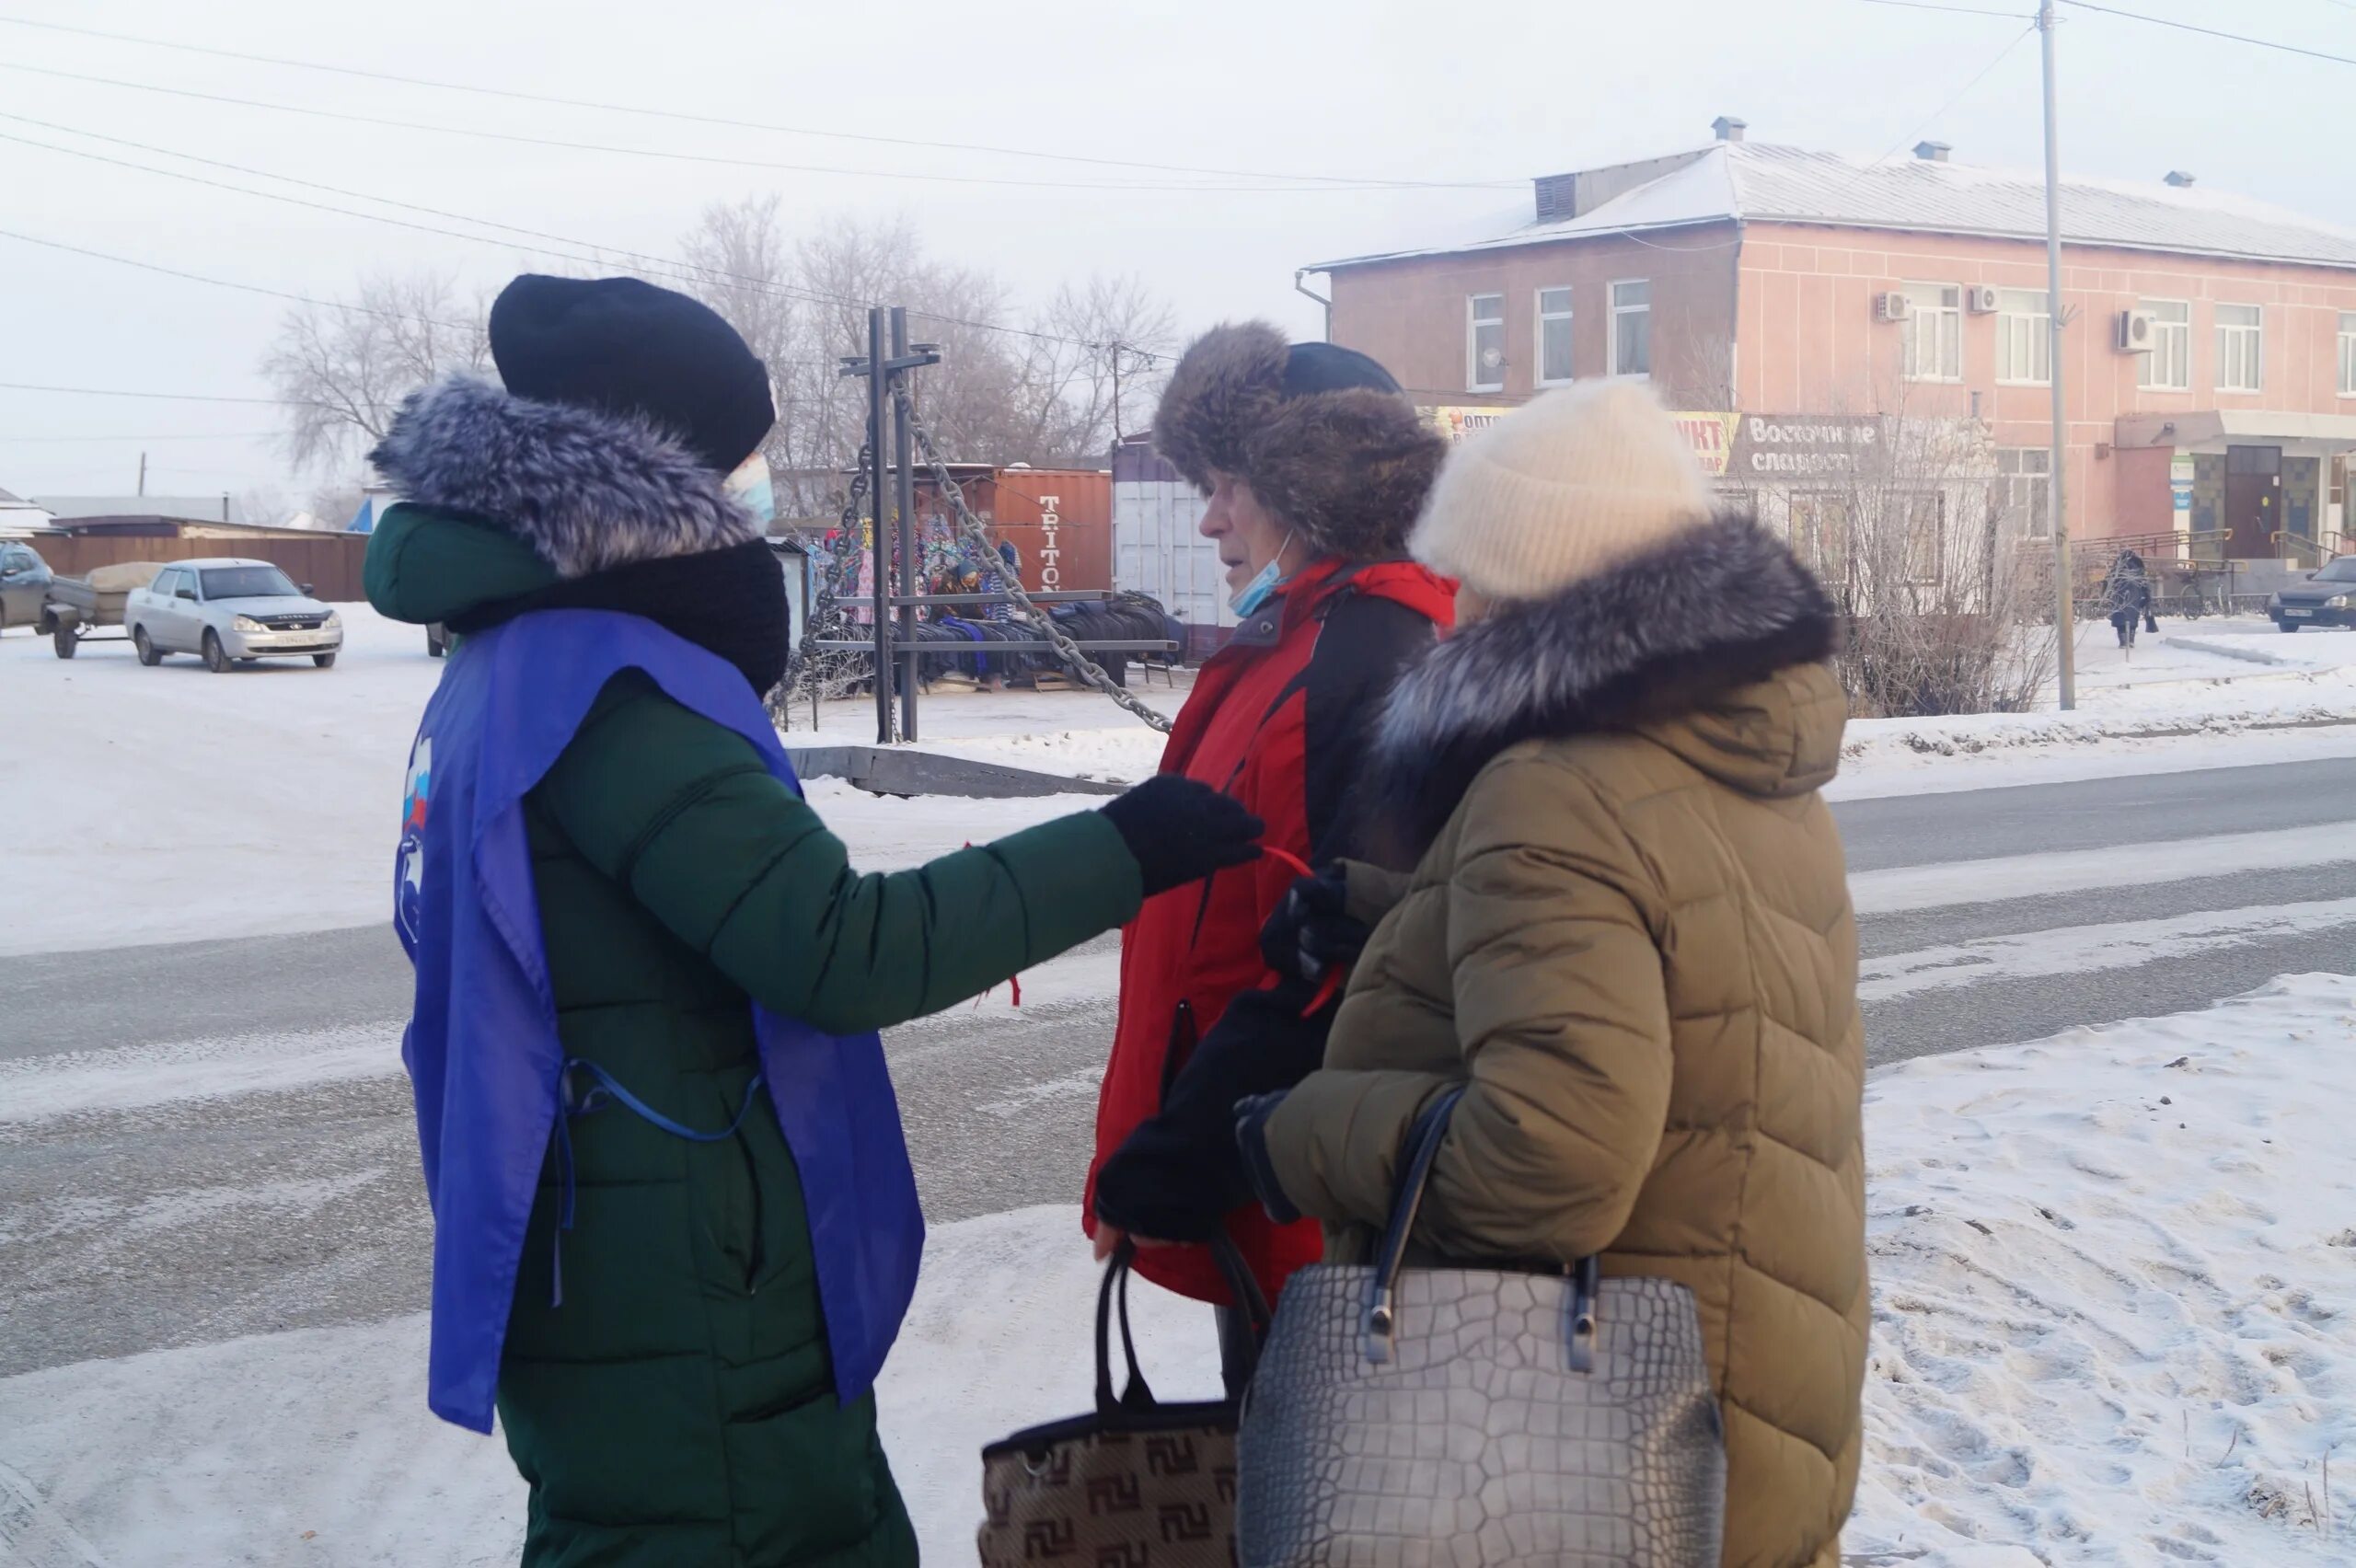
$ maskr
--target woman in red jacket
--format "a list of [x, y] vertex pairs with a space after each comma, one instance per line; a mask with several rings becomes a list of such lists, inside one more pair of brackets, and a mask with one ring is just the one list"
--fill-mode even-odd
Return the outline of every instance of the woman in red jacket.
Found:
[[[1156, 414], [1155, 444], [1208, 498], [1199, 531], [1218, 542], [1240, 624], [1230, 644], [1203, 666], [1160, 766], [1229, 792], [1266, 823], [1265, 844], [1317, 867], [1355, 852], [1350, 788], [1362, 771], [1369, 735], [1393, 676], [1451, 620], [1452, 586], [1405, 558], [1404, 542], [1445, 451], [1391, 375], [1370, 357], [1326, 343], [1288, 344], [1272, 326], [1253, 323], [1214, 329], [1185, 352]], [[1314, 997], [1282, 988], [1260, 952], [1261, 930], [1295, 880], [1282, 855], [1274, 856], [1147, 903], [1124, 933], [1118, 1023], [1101, 1099], [1085, 1221], [1103, 1257], [1123, 1235], [1183, 1245], [1145, 1248], [1137, 1269], [1165, 1287], [1225, 1307], [1230, 1295], [1204, 1243], [1222, 1228], [1237, 1242], [1271, 1302], [1290, 1273], [1321, 1254], [1316, 1226], [1274, 1227], [1251, 1198], [1231, 1132], [1237, 1100], [1294, 1084], [1320, 1063], [1331, 1008], [1300, 1016]]]

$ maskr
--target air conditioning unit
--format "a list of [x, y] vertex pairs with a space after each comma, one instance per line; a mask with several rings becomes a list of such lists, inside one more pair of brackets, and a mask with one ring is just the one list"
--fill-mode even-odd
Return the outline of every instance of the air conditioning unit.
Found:
[[1911, 301], [1903, 293], [1889, 292], [1877, 294], [1875, 300], [1877, 320], [1883, 322], [1902, 322], [1910, 319], [1911, 312]]
[[2157, 319], [2154, 314], [2147, 311], [2131, 309], [2119, 312], [2117, 320], [2116, 345], [2119, 352], [2131, 353], [2152, 352], [2155, 346]]
[[1969, 313], [1977, 315], [1990, 315], [1997, 313], [1999, 306], [1997, 292], [1993, 287], [1983, 285], [1965, 286], [1963, 291], [1966, 308]]

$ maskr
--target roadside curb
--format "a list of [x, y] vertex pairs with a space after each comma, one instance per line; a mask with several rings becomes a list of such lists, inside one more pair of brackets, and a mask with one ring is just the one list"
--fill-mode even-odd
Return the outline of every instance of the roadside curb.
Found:
[[2229, 647], [2195, 637], [2169, 636], [2160, 639], [2162, 645], [2277, 669], [2301, 670], [2310, 668], [2299, 663], [2253, 650]]

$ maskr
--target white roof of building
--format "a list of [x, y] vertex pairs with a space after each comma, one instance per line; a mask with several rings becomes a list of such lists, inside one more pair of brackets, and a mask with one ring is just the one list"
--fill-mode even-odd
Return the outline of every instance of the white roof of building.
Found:
[[201, 497], [140, 496], [57, 496], [34, 498], [34, 503], [51, 512], [61, 521], [121, 516], [157, 516], [181, 521], [226, 523], [226, 496], [216, 494]]
[[[1772, 221], [2043, 240], [2045, 218], [2042, 174], [1903, 156], [1881, 159], [1744, 142], [1714, 144], [1683, 166], [1575, 218], [1471, 235], [1463, 242], [1344, 259], [1311, 270], [1326, 270], [1383, 260], [1537, 244], [1555, 240], [1735, 221]], [[2066, 242], [2164, 252], [2356, 268], [2356, 234], [2281, 208], [2200, 187], [2068, 178], [2062, 183], [2062, 235]]]

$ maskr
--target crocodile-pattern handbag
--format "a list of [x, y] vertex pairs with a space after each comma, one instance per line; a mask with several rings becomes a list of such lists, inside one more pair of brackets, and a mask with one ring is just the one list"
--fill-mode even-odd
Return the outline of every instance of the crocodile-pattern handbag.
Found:
[[[982, 1450], [985, 1521], [977, 1533], [981, 1568], [1054, 1564], [1060, 1568], [1232, 1568], [1235, 1559], [1237, 1404], [1232, 1401], [1166, 1405], [1157, 1401], [1140, 1373], [1128, 1319], [1126, 1289], [1134, 1251], [1125, 1240], [1105, 1272], [1100, 1290], [1096, 1331], [1096, 1411], [1016, 1434]], [[1267, 1308], [1239, 1251], [1222, 1236], [1212, 1247], [1257, 1343], [1267, 1324]], [[1117, 1397], [1113, 1389], [1109, 1340], [1115, 1305], [1128, 1381]]]
[[1573, 1568], [1715, 1568], [1720, 1558], [1726, 1484], [1722, 1428], [1692, 1293], [1663, 1278], [1601, 1278], [1592, 1258], [1562, 1274], [1461, 1268], [1402, 1269], [1428, 1174], [1460, 1090], [1432, 1104], [1411, 1132], [1389, 1221], [1372, 1266], [1311, 1266], [1289, 1279], [1248, 1397], [1240, 1435], [1238, 1534], [1242, 1568], [1496, 1568], [1512, 1563]]

